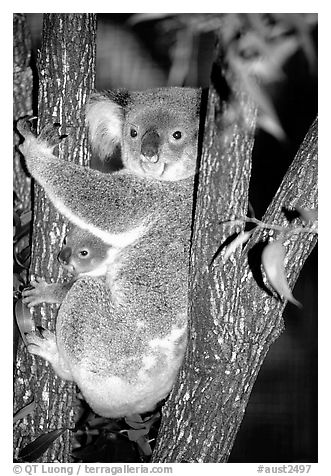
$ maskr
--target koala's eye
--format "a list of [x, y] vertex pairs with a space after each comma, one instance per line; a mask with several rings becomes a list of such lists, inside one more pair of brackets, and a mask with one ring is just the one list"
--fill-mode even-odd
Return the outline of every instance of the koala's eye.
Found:
[[87, 250], [83, 250], [79, 252], [79, 255], [82, 257], [87, 257], [89, 253], [88, 252]]
[[131, 128], [130, 132], [130, 136], [133, 138], [137, 137], [138, 134], [136, 129], [132, 128]]
[[175, 131], [173, 134], [173, 138], [177, 140], [181, 139], [182, 135], [183, 134], [179, 131]]

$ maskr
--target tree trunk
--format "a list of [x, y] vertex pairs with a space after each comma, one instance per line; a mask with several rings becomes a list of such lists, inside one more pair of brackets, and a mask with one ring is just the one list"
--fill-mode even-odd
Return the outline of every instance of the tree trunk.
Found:
[[[65, 160], [71, 160], [82, 165], [88, 165], [87, 140], [83, 106], [90, 91], [94, 88], [95, 68], [96, 14], [45, 14], [44, 18], [42, 47], [38, 64], [39, 82], [38, 127], [42, 128], [45, 124], [59, 122], [63, 125], [62, 132], [70, 135], [59, 147], [59, 155]], [[74, 413], [75, 386], [58, 378], [43, 359], [29, 355], [22, 342], [17, 355], [15, 382], [15, 410], [20, 409], [34, 398], [36, 402], [36, 408], [33, 414], [18, 422], [14, 431], [15, 458], [21, 448], [41, 434], [57, 428], [73, 428]], [[66, 231], [66, 224], [63, 218], [50, 203], [39, 186], [34, 183], [34, 212], [32, 246], [32, 257], [30, 276], [42, 276], [48, 281], [56, 282], [64, 278], [56, 258]], [[70, 432], [66, 431], [41, 458], [45, 462], [70, 462]], [[54, 331], [57, 309], [55, 305], [44, 304], [33, 309], [35, 324]]]
[[[14, 36], [13, 53], [14, 59], [13, 63], [14, 67], [13, 76], [13, 115], [14, 121], [26, 115], [32, 115], [32, 103], [33, 83], [32, 70], [30, 65], [31, 57], [31, 38], [24, 14], [14, 14], [13, 19], [13, 32]], [[23, 166], [21, 156], [16, 149], [19, 141], [17, 135], [14, 135], [14, 151], [13, 174], [14, 183], [13, 186], [15, 196], [15, 207], [25, 211], [30, 210], [31, 206], [31, 181], [26, 172]]]
[[[255, 231], [245, 248], [239, 247], [226, 263], [222, 262], [222, 246], [233, 233], [240, 231], [243, 227], [228, 221], [245, 216], [247, 211], [254, 124], [254, 109], [244, 96], [237, 97], [246, 120], [245, 127], [241, 121], [231, 126], [229, 119], [233, 97], [221, 97], [218, 91], [228, 92], [224, 85], [233, 83], [232, 71], [220, 70], [220, 52], [213, 71], [214, 84], [210, 90], [195, 212], [190, 274], [190, 338], [185, 360], [176, 384], [163, 411], [162, 421], [153, 458], [154, 462], [227, 462], [246, 408], [253, 385], [270, 346], [283, 330], [282, 314], [286, 303], [269, 291], [263, 281], [260, 265], [261, 250], [270, 235], [276, 237], [279, 232]], [[289, 226], [282, 207], [293, 210], [296, 205], [306, 208], [317, 208], [317, 120], [311, 128], [263, 219], [264, 222]], [[316, 236], [312, 234], [295, 235], [286, 241], [286, 267], [289, 284], [293, 286], [306, 259], [316, 243]]]

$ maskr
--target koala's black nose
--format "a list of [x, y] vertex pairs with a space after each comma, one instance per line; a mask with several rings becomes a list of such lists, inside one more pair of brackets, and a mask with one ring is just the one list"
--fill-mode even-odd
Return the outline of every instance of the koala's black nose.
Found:
[[158, 133], [154, 131], [147, 131], [142, 138], [141, 149], [141, 154], [148, 160], [154, 163], [158, 161], [158, 156], [160, 141], [160, 137]]
[[62, 249], [58, 255], [58, 261], [62, 264], [66, 265], [69, 264], [69, 260], [72, 254], [72, 250], [71, 247], [66, 247]]

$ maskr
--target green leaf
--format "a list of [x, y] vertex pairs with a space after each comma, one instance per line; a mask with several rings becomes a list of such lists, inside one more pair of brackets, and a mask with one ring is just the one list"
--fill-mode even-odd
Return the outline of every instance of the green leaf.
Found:
[[15, 258], [17, 263], [21, 268], [25, 268], [25, 269], [29, 268], [30, 259], [31, 253], [31, 249], [29, 245], [19, 252], [20, 253], [15, 254]]
[[36, 405], [34, 400], [31, 401], [31, 402], [22, 408], [15, 414], [13, 419], [13, 423], [15, 423], [21, 419], [25, 418], [27, 415], [32, 414], [33, 414]]
[[154, 422], [158, 420], [160, 418], [160, 414], [161, 413], [157, 412], [149, 416], [148, 416], [144, 419], [143, 420], [139, 414], [134, 414], [128, 417], [125, 417], [125, 421], [127, 425], [134, 429], [142, 429], [147, 428], [148, 430], [149, 431]]
[[146, 426], [144, 422], [139, 414], [134, 414], [128, 417], [125, 417], [125, 421], [131, 428], [138, 429], [144, 428]]
[[32, 219], [32, 211], [30, 210], [28, 211], [26, 211], [21, 214], [20, 218], [22, 226], [29, 224], [31, 224], [30, 223]]
[[27, 445], [21, 450], [18, 457], [20, 460], [24, 460], [24, 462], [32, 462], [39, 458], [52, 444], [55, 440], [65, 432], [69, 428], [60, 428], [62, 429], [57, 429], [47, 433], [43, 434]]
[[130, 441], [137, 442], [139, 438], [148, 434], [149, 430], [148, 428], [144, 428], [140, 429], [132, 430], [127, 430], [127, 434]]
[[23, 304], [22, 299], [20, 299], [16, 302], [15, 309], [15, 314], [17, 325], [19, 329], [23, 341], [27, 346], [27, 342], [25, 337], [25, 333], [27, 333], [31, 332], [35, 328], [33, 319], [32, 318], [29, 308]]
[[279, 295], [291, 302], [297, 306], [302, 307], [301, 303], [294, 298], [288, 284], [286, 276], [284, 263], [286, 250], [282, 242], [276, 240], [269, 243], [263, 250], [261, 258], [266, 275], [270, 283]]
[[238, 247], [246, 242], [247, 242], [251, 235], [254, 230], [250, 230], [252, 231], [246, 232], [242, 231], [227, 247], [224, 254], [223, 258], [223, 262], [224, 262], [228, 259], [230, 255], [234, 253], [234, 252]]
[[19, 291], [22, 286], [23, 284], [24, 286], [24, 281], [20, 274], [16, 273], [14, 273], [13, 276], [13, 290], [15, 291]]
[[146, 438], [143, 436], [141, 436], [136, 442], [136, 443], [139, 447], [142, 453], [146, 456], [151, 456], [152, 452], [151, 446], [150, 445]]
[[21, 221], [19, 215], [14, 211], [13, 215], [14, 227], [14, 238], [15, 240], [15, 236], [19, 234], [21, 229]]
[[128, 24], [132, 26], [139, 23], [149, 21], [161, 20], [173, 15], [170, 13], [136, 13], [138, 14], [133, 14], [128, 21]]

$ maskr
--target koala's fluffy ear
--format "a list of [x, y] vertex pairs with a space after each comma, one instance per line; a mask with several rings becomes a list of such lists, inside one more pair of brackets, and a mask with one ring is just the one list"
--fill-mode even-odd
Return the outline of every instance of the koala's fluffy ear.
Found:
[[110, 91], [102, 93], [93, 93], [90, 97], [86, 107], [86, 120], [89, 130], [89, 136], [92, 149], [102, 161], [111, 155], [117, 146], [120, 146], [122, 135], [122, 129], [124, 118], [124, 110], [128, 103], [130, 98], [129, 92], [125, 90], [118, 90], [116, 91]]

